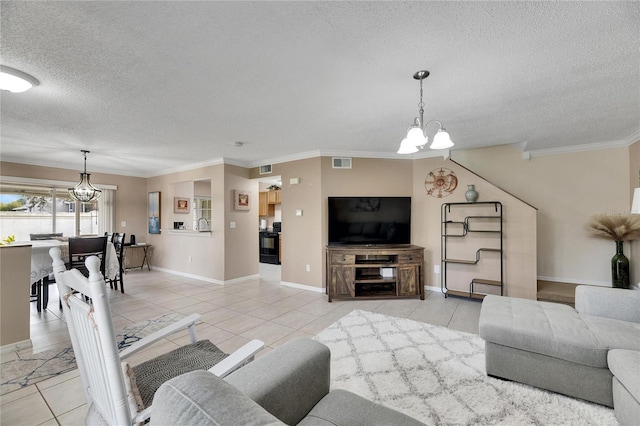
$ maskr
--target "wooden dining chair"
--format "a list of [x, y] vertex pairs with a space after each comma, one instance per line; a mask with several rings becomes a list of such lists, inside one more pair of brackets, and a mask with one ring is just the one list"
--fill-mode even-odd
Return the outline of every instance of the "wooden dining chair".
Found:
[[106, 235], [101, 237], [89, 237], [85, 238], [79, 237], [69, 238], [69, 260], [66, 265], [68, 269], [78, 269], [86, 278], [90, 275], [85, 265], [85, 261], [88, 257], [93, 255], [98, 257], [100, 260], [100, 272], [105, 276], [105, 263], [107, 243], [107, 239]]

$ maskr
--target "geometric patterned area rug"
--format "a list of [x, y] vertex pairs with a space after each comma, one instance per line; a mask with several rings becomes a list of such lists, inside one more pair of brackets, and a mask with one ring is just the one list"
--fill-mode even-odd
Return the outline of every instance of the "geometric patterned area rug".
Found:
[[[63, 345], [34, 354], [23, 355], [19, 358], [0, 364], [0, 396], [5, 394], [67, 372], [77, 368], [73, 351], [70, 346]], [[119, 350], [124, 349], [148, 335], [184, 317], [184, 315], [177, 313], [171, 313], [124, 327], [120, 332], [116, 333], [116, 338]]]
[[613, 410], [606, 407], [517, 383], [489, 377], [485, 373], [484, 340], [476, 335], [420, 322], [355, 309], [313, 338], [331, 349], [331, 388], [349, 390], [368, 399], [402, 412], [429, 425], [474, 425], [478, 424], [527, 425], [618, 425]]

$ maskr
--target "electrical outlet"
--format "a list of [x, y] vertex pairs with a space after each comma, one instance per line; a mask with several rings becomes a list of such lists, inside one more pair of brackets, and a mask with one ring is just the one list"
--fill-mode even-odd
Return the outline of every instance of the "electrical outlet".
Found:
[[440, 274], [440, 265], [434, 265], [434, 273], [436, 274]]
[[233, 229], [236, 228], [236, 222], [232, 222], [234, 221], [230, 222], [229, 226]]
[[309, 264], [307, 264], [306, 267], [306, 272], [310, 272], [311, 269]]
[[122, 228], [126, 227], [126, 221], [121, 221], [121, 226]]
[[189, 256], [188, 259], [189, 263], [192, 263], [192, 256]]

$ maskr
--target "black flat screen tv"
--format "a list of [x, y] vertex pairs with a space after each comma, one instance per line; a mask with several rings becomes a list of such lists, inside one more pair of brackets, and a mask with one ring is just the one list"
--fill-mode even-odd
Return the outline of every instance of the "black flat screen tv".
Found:
[[328, 245], [366, 245], [389, 244], [410, 244], [411, 236], [410, 228], [411, 220], [411, 197], [328, 197]]

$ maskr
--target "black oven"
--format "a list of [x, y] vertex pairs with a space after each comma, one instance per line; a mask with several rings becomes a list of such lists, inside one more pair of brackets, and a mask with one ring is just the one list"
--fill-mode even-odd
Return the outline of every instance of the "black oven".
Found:
[[280, 264], [279, 253], [279, 233], [275, 232], [259, 232], [259, 250], [260, 256], [259, 261], [262, 263], [276, 264]]

